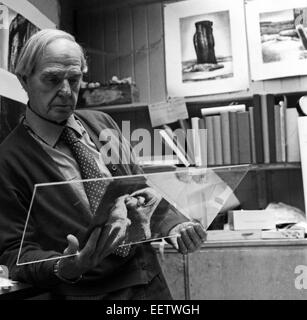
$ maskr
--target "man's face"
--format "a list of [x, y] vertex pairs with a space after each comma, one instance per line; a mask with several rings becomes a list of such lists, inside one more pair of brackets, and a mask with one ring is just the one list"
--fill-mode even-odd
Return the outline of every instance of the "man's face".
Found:
[[25, 79], [23, 79], [25, 88], [28, 94], [30, 106], [33, 110], [44, 118], [59, 123], [64, 121], [72, 114], [75, 109], [82, 78], [81, 63], [81, 52], [75, 43], [65, 39], [58, 39], [48, 45], [43, 55], [38, 62], [35, 68], [34, 73]]

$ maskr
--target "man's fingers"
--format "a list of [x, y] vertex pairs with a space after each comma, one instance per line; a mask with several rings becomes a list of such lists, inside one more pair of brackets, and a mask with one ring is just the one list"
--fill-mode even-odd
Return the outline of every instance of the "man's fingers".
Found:
[[183, 242], [188, 251], [192, 251], [196, 250], [195, 244], [194, 243], [190, 237], [186, 229], [182, 229], [184, 230], [181, 230], [180, 235], [181, 239]]
[[152, 198], [152, 194], [149, 192], [148, 188], [144, 188], [146, 189], [141, 189], [134, 192], [129, 196], [136, 197], [142, 197], [146, 200], [144, 201], [147, 202]]
[[206, 232], [200, 224], [195, 224], [194, 228], [201, 239], [203, 241], [207, 240], [206, 239]]
[[70, 255], [77, 254], [77, 253], [79, 249], [79, 242], [77, 238], [73, 235], [71, 235], [71, 234], [67, 236], [67, 240], [68, 244], [67, 248], [63, 251], [64, 255]]
[[112, 252], [120, 243], [120, 242], [124, 240], [126, 233], [126, 228], [123, 229], [120, 225], [112, 224], [110, 225], [106, 225], [102, 230], [100, 238], [98, 242], [97, 252], [97, 256], [103, 256], [108, 254]]
[[201, 239], [196, 231], [193, 226], [191, 226], [187, 228], [187, 233], [190, 238], [194, 244], [195, 247], [198, 248], [200, 247], [202, 243], [202, 239]]
[[99, 255], [101, 254], [101, 253], [104, 249], [109, 238], [111, 233], [112, 225], [107, 224], [101, 229], [100, 236], [98, 240], [96, 250]]
[[85, 259], [89, 259], [94, 253], [96, 249], [98, 239], [99, 239], [101, 229], [99, 228], [101, 227], [96, 227], [92, 232], [86, 244], [80, 253], [80, 256]]
[[121, 206], [125, 206], [125, 200], [130, 196], [127, 194], [125, 195], [123, 195], [119, 197], [115, 200], [114, 205], [116, 207]]
[[188, 250], [185, 244], [181, 238], [180, 235], [177, 239], [178, 244], [178, 248], [179, 252], [181, 252], [183, 254], [187, 254], [188, 252]]

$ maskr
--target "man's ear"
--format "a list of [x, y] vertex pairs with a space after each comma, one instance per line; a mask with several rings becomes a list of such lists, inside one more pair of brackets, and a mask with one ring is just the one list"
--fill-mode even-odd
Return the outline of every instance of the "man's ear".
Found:
[[23, 88], [27, 93], [28, 91], [27, 78], [28, 77], [24, 76], [17, 75], [17, 77]]

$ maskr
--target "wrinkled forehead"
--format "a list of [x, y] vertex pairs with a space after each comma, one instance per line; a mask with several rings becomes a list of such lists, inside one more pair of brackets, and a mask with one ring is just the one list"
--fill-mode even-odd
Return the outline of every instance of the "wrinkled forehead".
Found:
[[57, 39], [46, 46], [43, 51], [36, 64], [35, 71], [40, 70], [47, 67], [67, 67], [81, 70], [82, 62], [82, 53], [80, 47], [75, 43], [69, 40], [65, 39]]

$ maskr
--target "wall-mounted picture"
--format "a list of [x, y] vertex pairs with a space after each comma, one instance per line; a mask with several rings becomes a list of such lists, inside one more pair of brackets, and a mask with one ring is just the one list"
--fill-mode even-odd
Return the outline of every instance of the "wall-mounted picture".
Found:
[[252, 78], [254, 80], [260, 80], [301, 75], [307, 74], [307, 2], [304, 0], [270, 2], [261, 0], [247, 3], [246, 9], [248, 37]]
[[248, 78], [247, 47], [245, 39], [244, 18], [244, 1], [236, 0], [230, 3], [224, 0], [211, 0], [207, 1], [199, 0], [190, 0], [166, 5], [164, 10], [165, 20], [165, 39], [166, 61], [167, 87], [169, 96], [195, 96], [213, 94], [224, 92], [244, 90], [248, 89]]
[[233, 69], [231, 43], [230, 24], [229, 11], [223, 11], [215, 13], [188, 17], [180, 19], [181, 50], [182, 70], [182, 82], [195, 81], [200, 81], [206, 79], [220, 79], [233, 77]]

